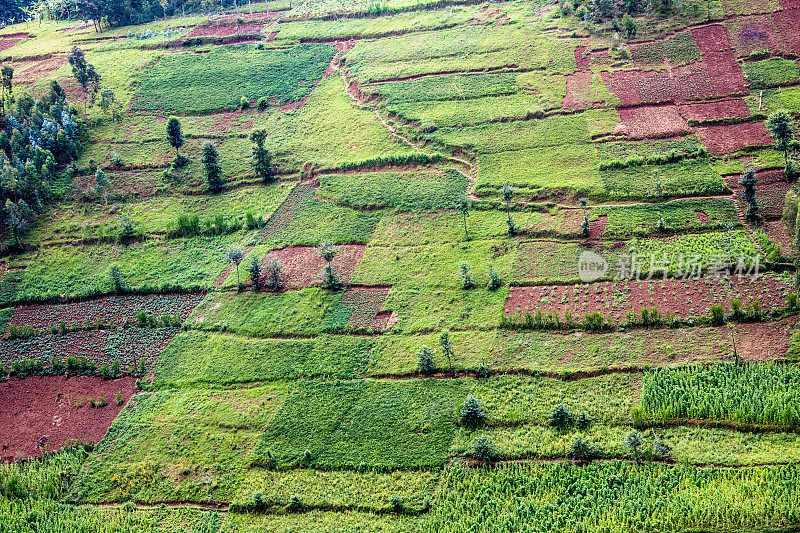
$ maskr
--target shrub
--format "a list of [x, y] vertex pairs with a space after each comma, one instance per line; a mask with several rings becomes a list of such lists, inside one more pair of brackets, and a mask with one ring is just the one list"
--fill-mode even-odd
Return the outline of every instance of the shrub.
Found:
[[642, 444], [642, 434], [637, 431], [633, 431], [626, 436], [625, 444], [631, 451], [632, 455], [637, 465], [640, 461], [639, 448]]
[[423, 346], [420, 351], [418, 358], [418, 368], [421, 373], [425, 375], [429, 375], [433, 373], [435, 369], [435, 363], [433, 359], [433, 352], [427, 346]]
[[269, 101], [266, 97], [262, 97], [258, 99], [257, 106], [259, 111], [263, 111], [267, 109], [269, 106]]
[[399, 514], [405, 512], [405, 507], [403, 501], [400, 497], [396, 496], [392, 496], [390, 499], [390, 503], [392, 507], [392, 511]]
[[582, 412], [575, 420], [575, 424], [576, 428], [583, 431], [589, 428], [592, 424], [592, 420], [589, 416]]
[[474, 281], [469, 273], [471, 266], [463, 262], [460, 266], [461, 276], [463, 280], [462, 287], [465, 291], [471, 289], [475, 287]]
[[464, 426], [474, 429], [478, 427], [484, 423], [486, 418], [481, 405], [473, 395], [469, 395], [463, 404], [461, 410], [461, 421]]
[[571, 415], [563, 404], [560, 404], [555, 407], [551, 413], [549, 423], [550, 426], [555, 428], [560, 431], [564, 431], [570, 427], [573, 423], [573, 419]]
[[304, 506], [303, 502], [297, 495], [293, 495], [290, 499], [290, 501], [286, 509], [291, 512], [297, 512], [303, 510]]
[[487, 435], [481, 435], [476, 437], [472, 445], [470, 455], [477, 460], [483, 461], [489, 463], [493, 462], [497, 457], [493, 444]]
[[112, 265], [109, 270], [109, 278], [111, 282], [113, 292], [117, 294], [121, 294], [126, 292], [126, 287], [127, 285], [124, 279], [124, 276], [121, 269], [118, 265]]
[[239, 105], [238, 107], [242, 110], [245, 110], [250, 108], [250, 104], [249, 100], [245, 97], [244, 96], [240, 98]]
[[265, 272], [266, 276], [265, 286], [272, 291], [277, 291], [282, 287], [281, 268], [281, 264], [279, 260], [276, 256], [269, 254], [266, 258]]
[[264, 501], [263, 492], [256, 492], [251, 496], [252, 505], [255, 510], [262, 510], [266, 508], [266, 502]]
[[662, 458], [666, 458], [671, 450], [671, 447], [662, 440], [660, 439], [655, 441], [653, 449], [656, 456]]
[[717, 304], [713, 304], [710, 308], [711, 322], [712, 325], [722, 325], [725, 321], [725, 313], [724, 309], [721, 305]]
[[571, 444], [568, 454], [571, 458], [579, 461], [583, 461], [592, 459], [594, 455], [594, 450], [588, 441], [579, 437], [576, 437]]
[[116, 406], [121, 406], [123, 402], [123, 399], [121, 391], [118, 391], [115, 395]]
[[491, 263], [488, 268], [488, 272], [490, 280], [488, 286], [488, 290], [492, 291], [496, 290], [502, 286], [502, 279], [495, 269]]
[[253, 254], [250, 258], [250, 262], [247, 266], [247, 270], [250, 276], [250, 278], [256, 291], [261, 290], [261, 278], [262, 274], [261, 269], [261, 258], [257, 255]]
[[211, 141], [206, 141], [202, 147], [203, 158], [202, 160], [209, 190], [213, 192], [219, 192], [223, 187], [222, 174], [222, 170], [218, 160], [218, 153], [215, 145]]

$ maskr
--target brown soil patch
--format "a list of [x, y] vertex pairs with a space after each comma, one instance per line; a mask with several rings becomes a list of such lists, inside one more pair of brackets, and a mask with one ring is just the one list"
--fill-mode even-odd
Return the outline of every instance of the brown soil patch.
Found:
[[726, 99], [709, 102], [689, 103], [679, 105], [678, 108], [681, 115], [687, 120], [708, 121], [729, 118], [745, 118], [750, 116], [750, 112], [749, 108], [744, 100], [740, 98]]
[[763, 222], [763, 229], [776, 244], [780, 247], [782, 255], [788, 258], [792, 258], [795, 256], [793, 242], [793, 237], [790, 235], [789, 230], [783, 220], [776, 219], [774, 220], [767, 220]]
[[16, 307], [8, 324], [28, 326], [40, 331], [49, 331], [50, 327], [63, 322], [68, 326], [100, 322], [107, 323], [112, 322], [118, 326], [127, 323], [133, 324], [136, 320], [136, 315], [140, 310], [160, 318], [163, 315], [179, 315], [182, 321], [187, 319], [190, 313], [204, 298], [204, 293], [175, 293], [171, 294], [110, 296], [76, 303], [53, 305], [24, 305]]
[[20, 41], [23, 39], [15, 38], [3, 38], [5, 39], [0, 39], [0, 51], [3, 51], [8, 49], [12, 47]]
[[[208, 25], [198, 26], [186, 35], [186, 38], [203, 37], [214, 37], [216, 36], [225, 37], [237, 35], [237, 25], [233, 24], [229, 24], [216, 26], [212, 24]], [[250, 35], [259, 34], [263, 28], [263, 24], [238, 24], [238, 35]]]
[[726, 22], [730, 39], [740, 57], [745, 57], [754, 52], [769, 51], [774, 53], [780, 49], [777, 37], [777, 31], [772, 17], [768, 15], [759, 15], [732, 19]]
[[678, 107], [674, 105], [650, 106], [622, 109], [618, 109], [622, 122], [627, 129], [628, 137], [632, 139], [640, 139], [677, 136], [689, 132], [689, 126], [678, 111]]
[[763, 122], [743, 123], [745, 124], [711, 126], [698, 128], [697, 131], [703, 144], [710, 153], [719, 154], [737, 152], [746, 148], [756, 146], [770, 146], [773, 141]]
[[579, 71], [566, 76], [566, 95], [561, 108], [567, 110], [585, 109], [592, 106], [592, 101], [590, 92], [593, 73], [588, 71]]
[[783, 180], [776, 180], [763, 183], [757, 183], [756, 188], [756, 195], [759, 205], [762, 217], [769, 219], [778, 219], [782, 217], [785, 204], [786, 193], [790, 190], [791, 184]]
[[574, 55], [578, 70], [588, 70], [591, 62], [591, 55], [586, 54], [587, 46], [580, 46], [575, 48]]
[[773, 14], [773, 18], [779, 39], [784, 51], [797, 54], [800, 53], [800, 7], [789, 9]]
[[605, 230], [607, 223], [607, 215], [600, 215], [597, 220], [590, 223], [589, 232], [589, 239], [596, 241], [600, 239]]
[[767, 361], [785, 358], [790, 345], [791, 335], [798, 321], [796, 316], [774, 322], [742, 324], [737, 324], [733, 326], [736, 343], [737, 352], [744, 360], [759, 361]]
[[[114, 185], [114, 191], [115, 195], [124, 197], [143, 198], [153, 196], [157, 188], [161, 185], [163, 181], [160, 175], [161, 171], [154, 169], [144, 169], [138, 170], [116, 171], [112, 169], [106, 169], [106, 174], [109, 179]], [[81, 192], [95, 186], [94, 175], [80, 175], [75, 177], [73, 182], [76, 186], [74, 189], [76, 198], [80, 198]]]
[[[317, 248], [312, 246], [289, 246], [284, 248], [272, 251], [269, 255], [275, 256], [281, 263], [281, 269], [284, 286], [289, 289], [298, 289], [321, 284], [321, 274], [326, 264], [319, 254]], [[334, 271], [343, 284], [347, 284], [351, 280], [356, 268], [360, 262], [365, 249], [365, 245], [341, 245], [332, 263]]]
[[27, 62], [22, 66], [18, 66], [15, 62], [15, 71], [14, 82], [22, 84], [30, 84], [38, 81], [48, 76], [60, 68], [68, 62], [64, 56], [57, 56], [49, 59], [31, 62]]
[[800, 0], [780, 0], [780, 5], [783, 10], [796, 9], [800, 9]]
[[730, 49], [731, 45], [726, 27], [718, 24], [695, 28], [691, 30], [693, 36], [703, 54]]
[[[0, 455], [3, 461], [12, 461], [19, 458], [41, 455], [44, 449], [54, 451], [71, 442], [96, 443], [101, 439], [123, 407], [115, 402], [115, 395], [121, 391], [123, 406], [135, 393], [135, 378], [126, 378], [107, 380], [91, 376], [78, 376], [67, 378], [60, 376], [34, 376], [22, 380], [14, 378], [0, 384], [0, 427], [4, 428], [0, 440]], [[103, 396], [109, 404], [100, 408], [89, 407], [89, 399]], [[81, 401], [82, 407], [76, 406]]]
[[557, 312], [562, 318], [566, 310], [579, 320], [588, 312], [599, 312], [604, 315], [609, 315], [618, 321], [624, 321], [630, 312], [637, 318], [642, 308], [657, 308], [663, 317], [670, 312], [679, 318], [688, 318], [692, 316], [707, 316], [710, 306], [718, 303], [730, 311], [730, 301], [738, 298], [744, 307], [748, 302], [758, 299], [763, 309], [782, 308], [786, 305], [785, 295], [794, 290], [791, 283], [782, 281], [775, 277], [762, 275], [755, 279], [734, 277], [727, 279], [704, 278], [699, 280], [684, 280], [605, 282], [588, 284], [518, 287], [511, 288], [503, 312], [508, 316], [527, 311]]
[[657, 71], [641, 71], [637, 70], [608, 72], [602, 72], [606, 86], [619, 98], [623, 106], [638, 105], [644, 103], [658, 103], [700, 98], [719, 95], [704, 63], [700, 62], [682, 67], [675, 68], [670, 71], [663, 70]]
[[[704, 212], [700, 210], [696, 210], [695, 213], [701, 223], [706, 224], [709, 222], [709, 216]], [[687, 219], [687, 223], [688, 225], [688, 221]]]
[[349, 329], [374, 331], [381, 330], [387, 327], [392, 316], [392, 311], [383, 309], [390, 287], [355, 287], [347, 290], [342, 296], [339, 304], [352, 310], [347, 325]]

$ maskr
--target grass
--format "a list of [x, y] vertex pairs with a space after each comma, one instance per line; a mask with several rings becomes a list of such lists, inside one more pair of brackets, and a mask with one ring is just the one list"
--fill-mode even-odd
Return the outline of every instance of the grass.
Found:
[[[607, 224], [603, 233], [603, 237], [628, 237], [653, 235], [659, 233], [659, 223], [662, 218], [668, 231], [681, 232], [693, 232], [724, 228], [731, 222], [738, 227], [736, 207], [730, 199], [713, 199], [711, 200], [677, 200], [660, 204], [636, 204], [628, 206], [598, 206], [590, 210], [590, 220], [595, 221], [601, 216], [607, 216]], [[704, 213], [708, 219], [705, 223], [698, 213]]]
[[702, 54], [695, 40], [690, 31], [685, 31], [676, 34], [666, 39], [632, 47], [632, 56], [635, 61], [646, 64], [658, 64], [668, 60], [672, 66], [679, 66], [691, 63], [700, 59]]
[[357, 512], [312, 511], [304, 514], [272, 515], [246, 514], [228, 514], [221, 530], [224, 533], [255, 533], [267, 530], [276, 532], [311, 533], [334, 533], [342, 531], [359, 531], [367, 533], [416, 533], [421, 531], [421, 519], [415, 518]]
[[[796, 114], [800, 112], [800, 87], [795, 86], [793, 87], [782, 87], [774, 89], [765, 90], [763, 94], [762, 107], [765, 113], [782, 110], [786, 110]], [[758, 94], [748, 100], [748, 104], [753, 108], [758, 109], [759, 101]]]
[[[305, 44], [286, 50], [258, 50], [251, 45], [220, 46], [208, 53], [199, 55], [189, 52], [165, 55], [154, 66], [140, 88], [131, 108], [137, 110], [176, 112], [203, 112], [215, 110], [236, 108], [241, 97], [254, 101], [262, 97], [273, 98], [280, 103], [297, 101], [308, 95], [333, 55], [333, 48], [323, 44]], [[206, 75], [210, 70], [215, 73], [213, 77]]]
[[743, 63], [744, 74], [751, 88], [757, 89], [761, 89], [794, 82], [800, 78], [800, 68], [796, 61], [778, 58]]
[[632, 158], [639, 158], [650, 159], [665, 155], [673, 151], [680, 153], [689, 153], [696, 152], [703, 146], [697, 136], [692, 135], [676, 139], [650, 140], [630, 142], [605, 142], [597, 144], [598, 158], [601, 163], [606, 163], [616, 160], [626, 160]]
[[512, 95], [496, 96], [490, 96], [466, 100], [441, 100], [392, 104], [388, 105], [389, 112], [397, 115], [409, 121], [417, 122], [424, 127], [449, 128], [456, 128], [497, 121], [504, 119], [524, 119], [542, 114], [544, 110], [540, 98], [522, 93], [517, 93]]
[[89, 502], [134, 500], [143, 502], [196, 501], [224, 502], [230, 501], [248, 465], [247, 455], [284, 401], [287, 393], [283, 386], [228, 390], [177, 390], [140, 394], [132, 405], [122, 411], [96, 449], [71, 491], [70, 498]]
[[468, 469], [456, 464], [447, 469], [427, 525], [430, 529], [444, 532], [465, 530], [479, 509], [484, 509], [481, 524], [473, 529], [477, 532], [495, 531], [501, 528], [517, 529], [523, 525], [530, 531], [574, 531], [578, 529], [588, 532], [623, 529], [622, 523], [636, 523], [641, 531], [697, 529], [706, 530], [741, 528], [757, 529], [767, 522], [772, 528], [794, 524], [797, 501], [797, 465], [735, 470], [656, 465], [638, 466], [615, 462], [584, 467], [567, 464], [509, 464], [490, 469]]
[[491, 96], [511, 95], [518, 91], [517, 74], [512, 72], [494, 74], [430, 76], [401, 82], [388, 82], [369, 87], [382, 97], [389, 104], [394, 104], [414, 102], [457, 100], [463, 100]]
[[403, 172], [378, 172], [347, 174], [327, 174], [319, 176], [320, 188], [317, 195], [332, 199], [338, 204], [358, 209], [369, 209], [392, 207], [406, 211], [442, 209], [452, 208], [458, 199], [464, 196], [468, 180], [464, 175], [452, 169], [444, 170], [435, 169]]
[[242, 235], [234, 233], [226, 236], [200, 237], [163, 241], [152, 239], [126, 245], [108, 244], [85, 246], [64, 246], [41, 249], [35, 256], [23, 256], [16, 261], [25, 260], [32, 262], [25, 270], [6, 275], [0, 283], [0, 304], [7, 305], [14, 302], [59, 299], [67, 297], [83, 297], [114, 292], [108, 273], [112, 265], [119, 265], [128, 288], [134, 291], [195, 290], [208, 288], [225, 265], [224, 249], [239, 240]]
[[669, 370], [659, 370], [645, 374], [642, 393], [642, 419], [662, 421], [680, 418], [704, 419], [728, 421], [737, 424], [789, 428], [796, 428], [800, 423], [800, 412], [796, 409], [800, 373], [796, 366], [765, 364], [739, 367], [731, 365], [717, 365], [707, 368], [691, 368], [679, 371]]
[[686, 160], [664, 165], [647, 165], [600, 171], [604, 191], [610, 196], [620, 198], [637, 198], [641, 199], [670, 197], [723, 194], [729, 191], [721, 178], [706, 159]]
[[470, 381], [454, 380], [416, 380], [392, 382], [371, 381], [322, 383], [298, 382], [292, 386], [291, 395], [263, 435], [254, 453], [255, 462], [265, 465], [272, 457], [278, 468], [306, 464], [318, 469], [428, 469], [442, 466], [446, 461], [455, 426], [457, 409], [465, 396]]
[[519, 188], [519, 193], [536, 198], [537, 194], [550, 193], [554, 190], [570, 190], [577, 194], [598, 194], [603, 183], [597, 170], [596, 151], [594, 145], [564, 145], [558, 150], [547, 148], [538, 148], [483, 155], [478, 160], [478, 176], [475, 189], [478, 194], [496, 196], [505, 182]]

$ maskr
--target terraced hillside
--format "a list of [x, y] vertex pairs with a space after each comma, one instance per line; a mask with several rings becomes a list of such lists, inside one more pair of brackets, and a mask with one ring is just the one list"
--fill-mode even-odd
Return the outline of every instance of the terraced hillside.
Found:
[[0, 140], [0, 332], [0, 532], [96, 531], [101, 532], [530, 532], [800, 531], [800, 342], [796, 277], [800, 154], [800, 3], [796, 0], [525, 1], [387, 0], [383, 3], [275, 0], [216, 12], [177, 14], [144, 25], [111, 27], [73, 19], [22, 22], [0, 29], [3, 80]]

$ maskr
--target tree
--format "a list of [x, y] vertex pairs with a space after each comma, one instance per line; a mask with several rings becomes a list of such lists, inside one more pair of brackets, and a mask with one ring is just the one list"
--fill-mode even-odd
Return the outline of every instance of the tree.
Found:
[[473, 395], [469, 395], [463, 404], [460, 412], [462, 424], [471, 429], [475, 429], [484, 423], [486, 417], [481, 405]]
[[585, 430], [589, 428], [592, 424], [592, 420], [589, 416], [582, 412], [575, 420], [575, 425], [577, 429], [581, 430]]
[[266, 263], [265, 267], [266, 275], [266, 285], [269, 290], [276, 291], [280, 289], [282, 285], [281, 272], [281, 264], [277, 257], [270, 253], [266, 258]]
[[572, 417], [563, 404], [560, 404], [554, 408], [550, 416], [549, 425], [560, 431], [564, 431], [572, 425], [573, 421]]
[[332, 266], [332, 262], [338, 252], [338, 248], [329, 243], [321, 243], [318, 248], [318, 252], [326, 263], [324, 270], [323, 268], [322, 278], [323, 286], [331, 290], [337, 290], [341, 287], [341, 283], [338, 277], [335, 273]]
[[251, 160], [251, 163], [256, 174], [260, 178], [266, 183], [270, 181], [274, 178], [274, 172], [272, 162], [272, 157], [268, 150], [265, 148], [264, 144], [266, 137], [266, 131], [262, 129], [258, 129], [251, 132], [250, 139], [254, 144]]
[[251, 280], [256, 291], [259, 291], [261, 288], [261, 278], [262, 274], [261, 263], [261, 259], [257, 254], [253, 254], [250, 259], [250, 263], [247, 268]]
[[506, 203], [507, 220], [508, 230], [508, 234], [512, 236], [516, 235], [517, 229], [513, 220], [510, 213], [510, 200], [514, 197], [515, 191], [510, 185], [506, 183], [503, 186], [501, 191], [503, 199]]
[[623, 19], [623, 21], [626, 37], [630, 38], [636, 35], [637, 31], [637, 26], [635, 20], [629, 15], [631, 14], [626, 14]]
[[626, 446], [630, 449], [633, 455], [635, 461], [638, 465], [640, 463], [639, 448], [643, 444], [641, 432], [636, 431], [632, 431], [627, 437], [625, 442]]
[[568, 455], [580, 463], [592, 459], [594, 455], [594, 451], [590, 443], [586, 440], [580, 437], [576, 437], [573, 441]]
[[435, 369], [435, 364], [433, 358], [433, 352], [427, 346], [423, 346], [420, 351], [418, 355], [418, 368], [421, 373], [425, 375], [431, 375]]
[[86, 109], [86, 103], [90, 96], [93, 100], [99, 89], [101, 77], [96, 71], [93, 65], [86, 62], [84, 54], [80, 48], [74, 45], [68, 56], [68, 61], [72, 69], [73, 75], [83, 90], [84, 96], [84, 113]]
[[488, 290], [492, 291], [496, 290], [502, 286], [502, 279], [498, 272], [495, 269], [492, 264], [489, 264], [488, 269], [488, 273], [490, 280], [488, 286]]
[[469, 199], [466, 194], [461, 198], [457, 201], [457, 207], [458, 211], [462, 214], [463, 218], [463, 224], [465, 232], [465, 240], [469, 241], [468, 227], [467, 222], [467, 216], [472, 207]]
[[12, 65], [3, 65], [0, 69], [0, 82], [3, 90], [1, 100], [8, 98], [11, 103], [13, 103], [13, 87], [12, 83], [14, 72]]
[[464, 263], [460, 265], [461, 275], [463, 280], [462, 287], [464, 290], [468, 290], [474, 288], [475, 284], [469, 272], [470, 272], [471, 266], [468, 264]]
[[112, 186], [110, 181], [106, 177], [105, 172], [98, 166], [95, 176], [96, 187], [97, 193], [101, 195], [104, 199], [105, 206], [108, 207], [108, 193]]
[[448, 367], [452, 372], [452, 366], [451, 357], [454, 355], [449, 335], [449, 331], [447, 329], [441, 333], [439, 342], [439, 346], [442, 352], [448, 361]]
[[767, 123], [767, 127], [776, 142], [776, 150], [784, 152], [785, 164], [788, 174], [789, 166], [789, 161], [788, 154], [789, 150], [792, 145], [793, 135], [793, 125], [791, 117], [784, 111], [779, 111], [770, 115]]
[[111, 116], [115, 131], [118, 123], [122, 120], [123, 114], [123, 106], [116, 97], [112, 89], [104, 87], [101, 94], [100, 106], [103, 112]]
[[752, 168], [747, 168], [743, 173], [739, 182], [743, 188], [742, 195], [744, 200], [749, 204], [746, 214], [746, 219], [750, 224], [755, 224], [761, 220], [761, 217], [759, 213], [759, 208], [756, 196], [756, 190], [757, 178], [755, 173]]
[[583, 221], [581, 225], [582, 235], [584, 238], [588, 238], [590, 235], [590, 224], [588, 216], [588, 214], [586, 214]]
[[181, 123], [177, 117], [171, 116], [168, 121], [166, 131], [168, 141], [171, 146], [176, 149], [176, 161], [179, 156], [179, 149], [184, 145], [184, 138], [182, 134]]
[[109, 270], [109, 278], [111, 282], [113, 289], [116, 294], [120, 294], [126, 292], [126, 285], [122, 271], [119, 265], [112, 265]]
[[234, 263], [236, 265], [237, 279], [237, 287], [241, 287], [239, 275], [239, 266], [242, 261], [244, 257], [244, 252], [241, 247], [234, 246], [227, 249], [225, 254], [226, 262], [230, 263]]
[[202, 145], [203, 160], [202, 160], [208, 184], [209, 191], [218, 192], [223, 188], [223, 182], [221, 176], [222, 170], [218, 161], [218, 154], [215, 146], [211, 141], [207, 141]]
[[493, 444], [487, 435], [479, 435], [473, 442], [471, 452], [472, 457], [478, 460], [490, 463], [494, 461], [497, 457]]

